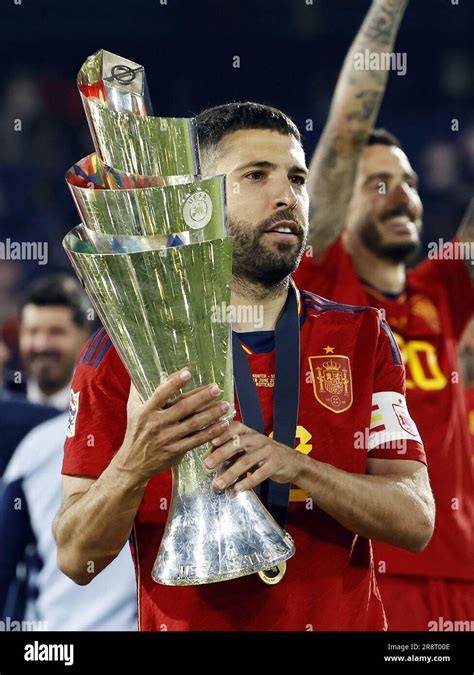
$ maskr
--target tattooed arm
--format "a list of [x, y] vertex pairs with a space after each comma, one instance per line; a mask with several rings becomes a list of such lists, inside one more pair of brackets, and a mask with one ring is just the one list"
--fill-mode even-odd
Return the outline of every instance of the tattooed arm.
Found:
[[354, 70], [356, 54], [364, 54], [366, 49], [373, 53], [392, 52], [397, 34], [408, 0], [373, 0], [371, 7], [347, 55], [337, 83], [331, 106], [329, 117], [311, 162], [308, 183], [310, 202], [309, 221], [310, 225], [309, 242], [318, 258], [341, 233], [344, 225], [347, 208], [351, 198], [358, 161], [363, 148], [374, 126], [385, 90], [388, 78], [388, 70]]
[[[457, 241], [472, 245], [474, 243], [474, 198], [472, 198], [457, 233]], [[474, 260], [470, 254], [464, 258], [472, 281], [474, 281]]]

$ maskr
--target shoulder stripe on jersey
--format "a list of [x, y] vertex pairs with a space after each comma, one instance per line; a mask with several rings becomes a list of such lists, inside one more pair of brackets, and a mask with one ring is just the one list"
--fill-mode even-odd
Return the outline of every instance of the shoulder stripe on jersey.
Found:
[[95, 360], [92, 367], [96, 368], [100, 363], [108, 351], [112, 344], [110, 338], [106, 338], [108, 339], [104, 342], [100, 352]]
[[81, 356], [79, 362], [83, 363], [91, 347], [97, 338], [100, 342], [101, 337], [98, 335], [102, 332], [106, 330], [102, 327], [100, 327], [91, 335], [86, 344], [84, 348]]
[[392, 332], [385, 320], [381, 320], [381, 326], [387, 336], [389, 340], [393, 359], [394, 365], [403, 365], [403, 362], [400, 351]]
[[81, 363], [83, 357], [90, 345], [92, 337], [89, 337], [85, 343], [84, 344], [81, 350], [79, 355], [78, 362]]
[[109, 338], [104, 328], [103, 330], [99, 332], [94, 342], [91, 346], [87, 354], [83, 359], [83, 363], [89, 366], [96, 352], [100, 346], [102, 346], [103, 342]]
[[92, 333], [83, 346], [82, 350], [81, 350], [79, 358], [79, 362], [82, 363], [82, 360], [90, 346], [93, 340], [96, 336], [98, 332], [101, 329], [98, 329]]
[[94, 353], [90, 354], [86, 362], [85, 361], [86, 365], [92, 365], [95, 369], [97, 367], [107, 353], [112, 343], [108, 335], [106, 333], [101, 341], [96, 344], [97, 348], [98, 349], [94, 348]]

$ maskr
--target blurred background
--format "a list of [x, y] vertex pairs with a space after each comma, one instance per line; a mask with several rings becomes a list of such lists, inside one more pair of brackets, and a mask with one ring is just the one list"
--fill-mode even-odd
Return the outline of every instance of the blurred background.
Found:
[[[136, 623], [135, 586], [129, 556], [110, 570], [120, 581], [103, 577], [89, 591], [102, 600], [93, 616], [81, 610], [77, 588], [58, 571], [50, 524], [60, 504], [60, 469], [67, 418], [69, 383], [85, 331], [94, 328], [80, 289], [55, 273], [73, 273], [60, 241], [79, 220], [63, 176], [69, 167], [94, 149], [76, 86], [76, 74], [88, 56], [102, 48], [144, 65], [156, 116], [193, 116], [204, 108], [235, 100], [253, 100], [279, 107], [293, 118], [301, 130], [309, 162], [325, 122], [337, 77], [346, 53], [370, 5], [370, 0], [107, 0], [70, 3], [58, 0], [4, 0], [0, 11], [0, 206], [0, 476], [15, 450], [16, 456], [7, 469], [4, 489], [0, 481], [0, 612], [9, 617], [38, 617], [39, 596], [51, 630], [132, 630]], [[407, 55], [407, 73], [403, 77], [392, 71], [378, 123], [398, 136], [420, 177], [420, 192], [425, 208], [424, 244], [453, 236], [471, 197], [474, 184], [474, 58], [472, 35], [474, 8], [471, 0], [410, 0], [395, 49]], [[2, 251], [7, 241], [48, 243], [48, 264], [41, 265], [35, 260], [7, 260]], [[16, 379], [28, 357], [39, 372], [54, 369], [57, 381], [46, 397], [23, 378]], [[40, 523], [49, 538], [43, 541], [32, 529], [35, 518], [8, 505], [20, 495], [31, 511], [48, 507], [48, 517]], [[36, 281], [34, 315], [22, 316], [23, 362], [19, 354], [19, 306], [24, 290]], [[474, 322], [463, 343], [465, 384], [474, 383]], [[469, 388], [470, 431], [474, 440], [474, 389]], [[117, 593], [104, 603], [105, 591], [116, 588]], [[87, 595], [80, 595], [85, 608], [90, 605]], [[36, 341], [23, 339], [29, 331]], [[48, 419], [30, 435], [28, 431]]]
[[[336, 79], [345, 54], [370, 3], [366, 0], [165, 0], [104, 0], [97, 2], [68, 3], [57, 0], [7, 0], [0, 11], [0, 49], [3, 66], [0, 70], [0, 240], [48, 242], [49, 265], [40, 266], [36, 261], [0, 261], [0, 321], [6, 341], [11, 343], [18, 296], [33, 278], [59, 271], [71, 271], [60, 240], [79, 221], [63, 177], [69, 166], [94, 149], [75, 84], [76, 73], [87, 56], [103, 47], [145, 65], [155, 115], [188, 117], [211, 105], [234, 100], [254, 100], [278, 106], [292, 116], [303, 132], [306, 152], [309, 160], [325, 120]], [[407, 53], [408, 72], [404, 77], [392, 72], [379, 121], [400, 138], [421, 178], [421, 194], [425, 207], [425, 241], [452, 236], [467, 205], [474, 180], [474, 52], [472, 48], [473, 5], [464, 0], [419, 0], [410, 3], [395, 50]], [[305, 131], [306, 120], [313, 121], [313, 131]], [[21, 131], [14, 130], [15, 120], [21, 120]], [[233, 67], [235, 56], [240, 57], [240, 68]], [[459, 131], [452, 131], [453, 120], [458, 120]]]

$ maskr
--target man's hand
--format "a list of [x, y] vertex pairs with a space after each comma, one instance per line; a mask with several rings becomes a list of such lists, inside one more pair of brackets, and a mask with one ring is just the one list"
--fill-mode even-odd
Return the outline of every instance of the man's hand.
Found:
[[[228, 421], [219, 419], [229, 410], [229, 405], [216, 399], [222, 394], [216, 385], [200, 387], [175, 397], [192, 376], [187, 368], [173, 374], [157, 388], [148, 401], [142, 403], [136, 390], [131, 386], [127, 408], [127, 428], [124, 441], [107, 467], [96, 480], [74, 476], [64, 476], [63, 503], [53, 526], [54, 534], [58, 547], [58, 567], [79, 585], [87, 584], [118, 555], [129, 537], [149, 479], [156, 474], [177, 464], [186, 452], [207, 442], [223, 433], [228, 427]], [[90, 567], [91, 560], [94, 564], [92, 573]]]
[[[434, 524], [434, 503], [429, 483], [426, 466], [414, 460], [383, 460], [369, 459], [367, 463], [368, 475], [351, 473], [314, 459], [263, 435], [238, 422], [231, 422], [228, 430], [212, 441], [215, 449], [206, 456], [204, 463], [207, 468], [215, 468], [234, 458], [235, 462], [213, 481], [214, 489], [220, 491], [234, 485], [233, 489], [239, 491], [252, 489], [269, 477], [279, 483], [291, 482], [301, 488], [314, 504], [331, 516], [347, 529], [364, 537], [377, 540], [415, 552], [424, 549], [432, 535]], [[252, 476], [246, 475], [251, 470]]]
[[184, 369], [171, 375], [166, 381], [159, 385], [147, 402], [141, 403], [138, 394], [132, 384], [127, 409], [127, 429], [124, 441], [117, 455], [121, 468], [143, 480], [148, 480], [154, 475], [176, 465], [187, 451], [204, 444], [225, 431], [229, 425], [229, 421], [220, 419], [229, 409], [229, 403], [214, 400], [222, 393], [216, 384], [194, 389], [173, 401], [169, 401], [191, 378], [190, 370]]
[[212, 443], [215, 448], [212, 453], [207, 455], [204, 463], [207, 468], [212, 469], [235, 457], [235, 462], [213, 481], [213, 485], [216, 490], [223, 490], [231, 485], [248, 472], [252, 470], [252, 475], [245, 477], [236, 484], [234, 490], [239, 491], [250, 490], [268, 478], [280, 483], [293, 482], [298, 472], [300, 455], [297, 451], [262, 434], [257, 432], [241, 423], [233, 421], [227, 431], [218, 437], [213, 439]]

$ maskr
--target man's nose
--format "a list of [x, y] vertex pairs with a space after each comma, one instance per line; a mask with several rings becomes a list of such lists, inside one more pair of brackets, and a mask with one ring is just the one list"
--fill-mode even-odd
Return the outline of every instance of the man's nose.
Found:
[[35, 351], [48, 351], [51, 347], [52, 342], [51, 338], [47, 333], [43, 332], [39, 332], [32, 341], [32, 346]]
[[413, 203], [410, 186], [404, 182], [402, 183], [398, 183], [391, 192], [390, 199], [393, 206], [407, 206]]
[[274, 190], [272, 197], [272, 209], [276, 210], [283, 208], [294, 208], [297, 203], [297, 197], [293, 186], [288, 179], [279, 181]]

